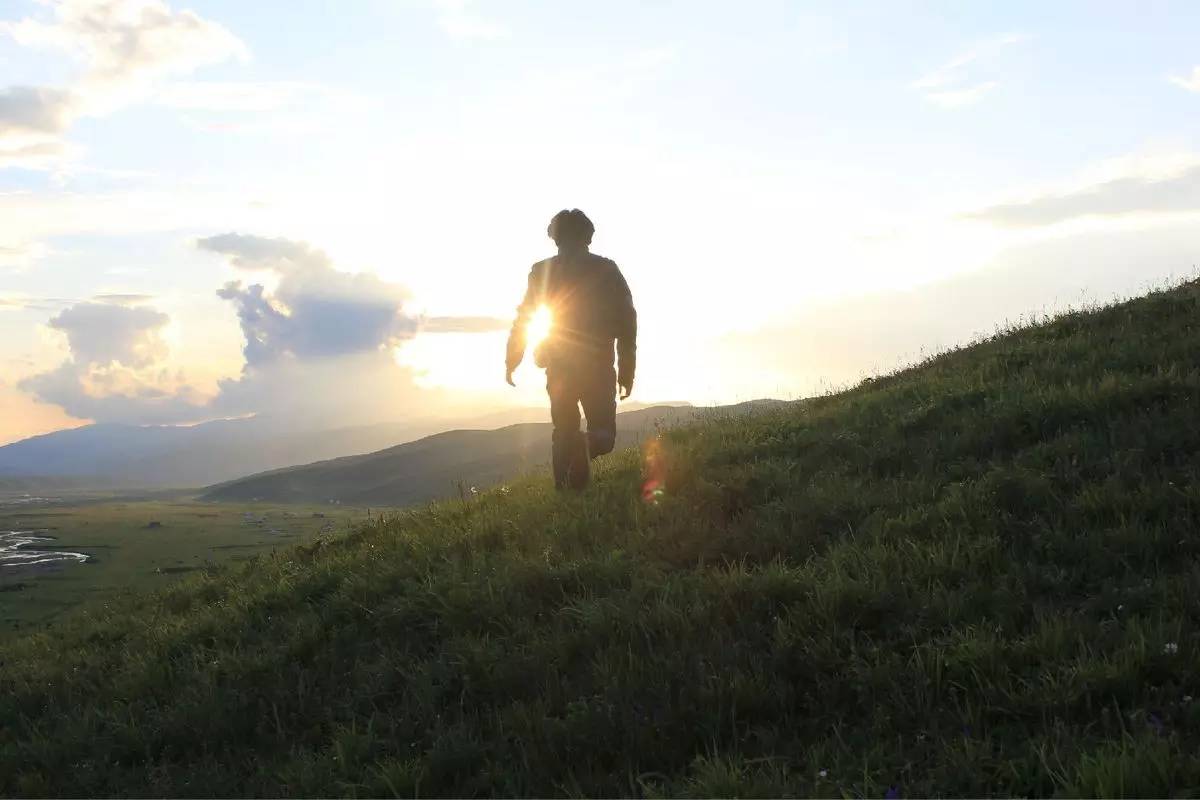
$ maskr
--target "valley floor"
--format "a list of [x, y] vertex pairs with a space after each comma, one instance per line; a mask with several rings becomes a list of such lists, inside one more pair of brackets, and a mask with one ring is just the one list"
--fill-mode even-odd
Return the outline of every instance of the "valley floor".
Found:
[[119, 592], [159, 589], [184, 574], [242, 561], [253, 555], [342, 532], [367, 519], [367, 510], [342, 507], [276, 506], [260, 504], [217, 504], [186, 501], [62, 500], [45, 496], [21, 503], [17, 497], [0, 506], [0, 636], [43, 624], [69, 610], [84, 605], [101, 606]]

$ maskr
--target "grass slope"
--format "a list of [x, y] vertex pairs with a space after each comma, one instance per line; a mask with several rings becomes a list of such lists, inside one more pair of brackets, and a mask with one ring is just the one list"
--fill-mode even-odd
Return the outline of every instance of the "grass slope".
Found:
[[230, 573], [192, 577], [137, 605], [114, 605], [11, 645], [0, 656], [0, 794], [273, 795], [852, 794], [1185, 794], [1200, 788], [1200, 595], [1200, 413], [1200, 288], [1194, 285], [1002, 336], [836, 396], [669, 432], [655, 444], [669, 487], [656, 506], [639, 499], [643, 460], [635, 450], [609, 458], [588, 493], [557, 497], [545, 478], [398, 516], [350, 536], [261, 558]]

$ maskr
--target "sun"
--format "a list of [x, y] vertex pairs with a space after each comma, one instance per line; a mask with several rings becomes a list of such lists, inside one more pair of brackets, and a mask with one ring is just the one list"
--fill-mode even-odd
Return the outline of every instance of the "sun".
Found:
[[552, 326], [553, 316], [549, 307], [542, 305], [537, 308], [531, 317], [527, 327], [527, 342], [530, 347], [535, 347], [543, 341], [548, 336]]

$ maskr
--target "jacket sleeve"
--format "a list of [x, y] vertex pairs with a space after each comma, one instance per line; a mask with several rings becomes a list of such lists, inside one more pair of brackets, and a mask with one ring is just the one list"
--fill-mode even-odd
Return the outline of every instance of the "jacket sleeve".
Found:
[[637, 312], [634, 306], [630, 289], [627, 282], [618, 268], [614, 264], [614, 315], [618, 370], [618, 382], [625, 385], [632, 383], [636, 369]]
[[529, 322], [540, 302], [542, 292], [541, 263], [532, 266], [529, 274], [526, 292], [523, 299], [517, 308], [517, 314], [511, 329], [506, 348], [506, 368], [510, 371], [515, 369], [522, 362], [526, 348], [526, 333]]

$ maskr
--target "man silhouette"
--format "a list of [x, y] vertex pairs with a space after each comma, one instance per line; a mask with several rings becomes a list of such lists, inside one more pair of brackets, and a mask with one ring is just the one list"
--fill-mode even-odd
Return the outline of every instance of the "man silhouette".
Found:
[[[582, 489], [589, 482], [589, 459], [613, 451], [616, 434], [616, 386], [620, 385], [622, 401], [630, 396], [636, 364], [637, 317], [629, 288], [615, 262], [589, 252], [595, 226], [581, 210], [562, 210], [551, 219], [547, 231], [558, 247], [558, 255], [534, 264], [507, 343], [506, 381], [513, 386], [512, 373], [524, 358], [530, 322], [539, 314], [549, 313], [550, 329], [533, 354], [537, 366], [545, 368], [553, 427], [552, 461], [556, 488]], [[587, 421], [587, 434], [580, 433], [580, 404]], [[614, 372], [614, 341], [618, 366]]]

